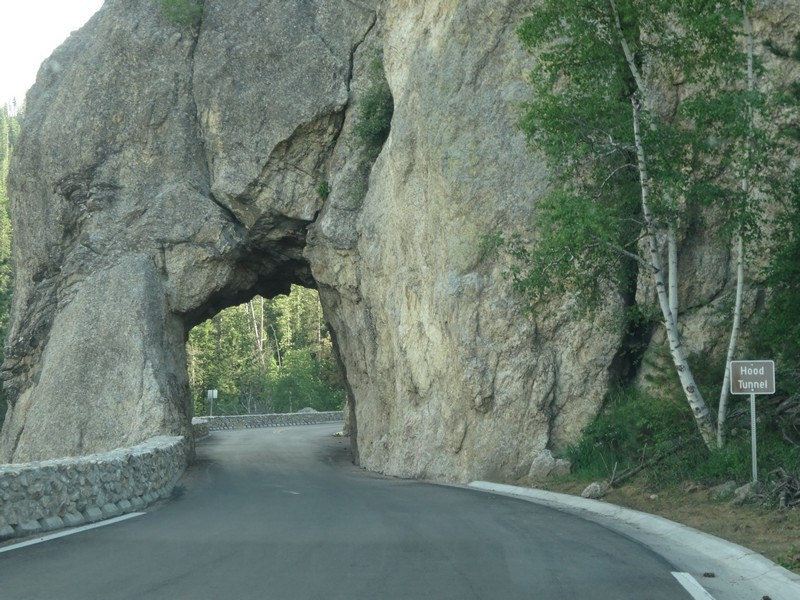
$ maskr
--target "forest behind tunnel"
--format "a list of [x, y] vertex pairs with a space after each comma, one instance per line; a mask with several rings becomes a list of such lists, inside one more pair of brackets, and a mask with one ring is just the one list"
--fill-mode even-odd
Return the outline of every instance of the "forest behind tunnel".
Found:
[[[322, 411], [342, 410], [345, 398], [344, 379], [335, 356], [329, 325], [325, 320], [317, 291], [293, 284], [289, 294], [268, 299], [258, 295], [245, 303], [227, 308], [196, 326], [189, 332], [186, 348], [188, 377], [195, 416], [257, 414], [294, 412], [306, 408]], [[207, 398], [207, 390], [218, 390], [218, 396], [213, 402]]]

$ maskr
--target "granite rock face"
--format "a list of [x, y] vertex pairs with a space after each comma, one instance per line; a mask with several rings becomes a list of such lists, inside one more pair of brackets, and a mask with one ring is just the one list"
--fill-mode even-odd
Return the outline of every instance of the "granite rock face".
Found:
[[[196, 29], [169, 22], [152, 0], [107, 0], [103, 9], [44, 64], [31, 94], [10, 182], [15, 233], [16, 288], [3, 374], [11, 405], [0, 440], [0, 461], [23, 461], [91, 453], [137, 443], [155, 435], [191, 435], [184, 343], [187, 330], [226, 306], [287, 291], [291, 282], [318, 287], [349, 386], [348, 425], [361, 466], [395, 475], [453, 480], [527, 475], [534, 457], [572, 442], [602, 403], [624, 342], [617, 319], [625, 301], [613, 293], [594, 320], [576, 320], [567, 303], [530, 319], [502, 275], [508, 264], [481, 256], [481, 238], [494, 230], [525, 233], [536, 200], [546, 187], [546, 172], [516, 126], [531, 61], [512, 33], [528, 6], [520, 1], [206, 0], [201, 24]], [[390, 134], [376, 160], [361, 149], [353, 130], [361, 100], [373, 84], [379, 58], [395, 104]], [[730, 287], [715, 258], [707, 293]], [[331, 193], [316, 192], [324, 181]]]
[[190, 436], [190, 412], [184, 346], [187, 329], [223, 308], [259, 293], [269, 296], [287, 290], [291, 282], [313, 284], [304, 252], [306, 229], [323, 203], [313, 189], [322, 179], [348, 105], [353, 53], [375, 22], [375, 11], [366, 4], [349, 2], [267, 1], [207, 1], [199, 31], [169, 21], [152, 0], [108, 0], [103, 8], [44, 63], [28, 99], [26, 121], [10, 178], [15, 237], [16, 285], [3, 374], [10, 407], [0, 440], [0, 461], [18, 462], [92, 453], [135, 444], [157, 434]]
[[[371, 172], [367, 194], [358, 212], [345, 214], [333, 195], [313, 227], [306, 252], [337, 337], [352, 392], [360, 463], [365, 467], [402, 476], [462, 480], [499, 474], [526, 476], [534, 457], [545, 447], [559, 448], [574, 437], [598, 409], [609, 379], [609, 368], [620, 341], [619, 333], [600, 332], [600, 324], [573, 321], [565, 310], [560, 317], [538, 322], [529, 320], [501, 274], [507, 265], [481, 260], [481, 237], [499, 226], [508, 232], [525, 229], [533, 201], [545, 188], [545, 173], [516, 127], [519, 104], [529, 91], [524, 77], [531, 64], [513, 36], [513, 28], [525, 12], [524, 2], [386, 2], [383, 26], [384, 64], [395, 106], [390, 135]], [[619, 300], [613, 297], [604, 316], [610, 319]], [[340, 224], [348, 216], [354, 236]]]

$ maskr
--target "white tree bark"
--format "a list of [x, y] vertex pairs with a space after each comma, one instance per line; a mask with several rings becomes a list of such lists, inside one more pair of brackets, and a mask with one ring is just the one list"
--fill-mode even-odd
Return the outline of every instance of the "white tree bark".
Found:
[[657, 232], [650, 205], [649, 193], [650, 185], [646, 157], [641, 135], [641, 121], [640, 116], [641, 106], [639, 98], [635, 95], [632, 99], [634, 137], [637, 154], [637, 162], [640, 180], [641, 202], [649, 251], [649, 266], [655, 281], [655, 285], [664, 323], [672, 359], [687, 401], [691, 409], [700, 433], [707, 447], [712, 449], [716, 441], [715, 427], [707, 406], [695, 382], [682, 345], [677, 321], [671, 309], [660, 248], [658, 243]]
[[271, 323], [269, 326], [272, 332], [273, 336], [274, 343], [276, 351], [277, 364], [280, 369], [282, 366], [282, 358], [281, 351], [276, 332], [274, 327]]
[[[647, 105], [648, 95], [644, 81], [623, 31], [615, 0], [610, 0], [610, 6], [613, 12], [614, 24], [626, 62], [633, 77], [638, 91], [632, 98], [634, 136], [637, 155], [637, 163], [640, 180], [641, 203], [649, 252], [648, 264], [654, 278], [659, 304], [663, 318], [671, 356], [683, 390], [694, 417], [701, 436], [708, 448], [713, 448], [716, 440], [715, 425], [707, 406], [695, 382], [682, 345], [678, 326], [677, 283], [677, 246], [675, 242], [674, 229], [669, 228], [667, 244], [668, 248], [669, 282], [665, 280], [664, 263], [658, 241], [658, 229], [651, 210], [649, 194], [650, 184], [645, 153], [641, 133], [641, 109], [643, 100]], [[673, 282], [675, 291], [673, 299], [671, 290]]]
[[[732, 325], [728, 348], [726, 356], [725, 372], [721, 389], [717, 415], [717, 448], [723, 448], [726, 442], [726, 424], [730, 379], [730, 362], [734, 359], [740, 330], [745, 271], [745, 253], [744, 240], [740, 230], [735, 239], [735, 250], [737, 258], [735, 300]], [[746, 202], [751, 193], [750, 167], [749, 163], [751, 158], [754, 121], [753, 109], [748, 99], [747, 107], [748, 133], [745, 139], [741, 184], [741, 189]], [[755, 92], [754, 63], [752, 26], [746, 0], [742, 4], [744, 28], [745, 32], [745, 47], [747, 62], [747, 89], [749, 93]]]
[[640, 94], [646, 102], [648, 96], [642, 76], [636, 63], [632, 52], [623, 31], [619, 14], [615, 0], [610, 0], [610, 4], [614, 18], [614, 24], [617, 34], [620, 43], [627, 63]]
[[669, 289], [669, 308], [675, 323], [679, 323], [678, 316], [679, 305], [678, 296], [678, 263], [677, 238], [674, 224], [670, 224], [667, 235], [668, 261], [668, 273], [669, 277], [668, 281]]
[[730, 363], [734, 358], [740, 329], [744, 278], [744, 246], [743, 239], [740, 234], [737, 238], [737, 281], [733, 320], [728, 348], [726, 356], [725, 371], [719, 401], [717, 419], [717, 448], [723, 448], [726, 441], [725, 428], [729, 395], [730, 375]]
[[253, 329], [255, 351], [260, 364], [263, 367], [265, 363], [264, 348], [263, 314], [263, 306], [262, 309], [262, 324], [260, 328], [256, 316], [253, 302], [252, 300], [248, 302], [249, 315], [252, 329]]

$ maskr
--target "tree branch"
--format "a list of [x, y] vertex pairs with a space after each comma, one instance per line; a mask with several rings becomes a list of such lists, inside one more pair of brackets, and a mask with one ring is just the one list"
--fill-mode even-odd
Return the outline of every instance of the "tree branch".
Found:
[[625, 249], [624, 247], [614, 244], [595, 235], [590, 236], [597, 242], [611, 249], [620, 254], [633, 260], [647, 269], [652, 270], [652, 266], [648, 263], [640, 256]]

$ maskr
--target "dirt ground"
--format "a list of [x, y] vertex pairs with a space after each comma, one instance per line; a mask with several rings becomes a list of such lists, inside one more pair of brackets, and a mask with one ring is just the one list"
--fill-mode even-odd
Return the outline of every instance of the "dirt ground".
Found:
[[[709, 497], [708, 488], [698, 484], [689, 483], [677, 486], [654, 488], [635, 480], [620, 487], [609, 490], [603, 500], [618, 505], [661, 516], [752, 549], [790, 570], [800, 574], [800, 509], [770, 510], [751, 505], [733, 506], [729, 500], [714, 500]], [[589, 483], [585, 481], [567, 480], [545, 483], [522, 480], [515, 484], [570, 494], [579, 495]]]

